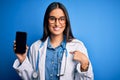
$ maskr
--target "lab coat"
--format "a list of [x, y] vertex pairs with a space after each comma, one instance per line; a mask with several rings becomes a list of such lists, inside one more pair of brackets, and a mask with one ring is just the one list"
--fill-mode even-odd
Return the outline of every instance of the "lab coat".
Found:
[[[60, 80], [91, 80], [95, 79], [93, 77], [93, 72], [90, 60], [89, 62], [90, 62], [88, 69], [89, 70], [85, 72], [81, 72], [80, 67], [81, 64], [78, 62], [73, 60], [73, 54], [70, 54], [70, 52], [77, 50], [81, 51], [83, 53], [88, 57], [87, 51], [83, 43], [80, 41], [76, 39], [73, 39], [72, 42], [67, 42], [66, 46], [67, 52], [67, 57], [65, 56], [66, 54], [65, 52], [63, 55], [61, 67], [61, 69], [60, 73], [64, 73], [64, 75], [60, 77]], [[19, 59], [16, 59], [13, 65], [13, 67], [17, 72], [22, 79], [25, 80], [33, 80], [32, 77], [32, 75], [36, 68], [36, 64], [38, 53], [40, 53], [39, 63], [38, 67], [39, 67], [38, 71], [39, 79], [37, 80], [45, 80], [45, 68], [46, 52], [48, 39], [48, 37], [44, 43], [43, 42], [39, 40], [35, 42], [31, 45], [29, 55], [29, 59], [27, 56], [26, 58], [20, 66], [20, 64], [18, 60]], [[64, 72], [65, 69], [65, 74]]]

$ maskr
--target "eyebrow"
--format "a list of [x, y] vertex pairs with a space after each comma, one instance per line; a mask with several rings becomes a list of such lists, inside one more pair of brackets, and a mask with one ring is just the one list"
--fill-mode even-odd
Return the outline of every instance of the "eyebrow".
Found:
[[[65, 19], [65, 16], [61, 16], [58, 18], [60, 18], [64, 17]], [[52, 17], [57, 18], [55, 16], [50, 16], [48, 17]]]

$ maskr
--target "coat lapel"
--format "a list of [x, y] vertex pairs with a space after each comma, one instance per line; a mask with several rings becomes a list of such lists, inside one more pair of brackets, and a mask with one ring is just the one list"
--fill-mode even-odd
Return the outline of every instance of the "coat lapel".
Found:
[[39, 64], [39, 70], [40, 74], [39, 72], [40, 80], [45, 80], [45, 66], [46, 54], [47, 44], [48, 38], [43, 44], [43, 46], [39, 49], [40, 57], [39, 61], [40, 59]]
[[67, 61], [66, 50], [64, 50], [63, 56], [61, 64], [60, 74], [62, 77], [65, 73]]

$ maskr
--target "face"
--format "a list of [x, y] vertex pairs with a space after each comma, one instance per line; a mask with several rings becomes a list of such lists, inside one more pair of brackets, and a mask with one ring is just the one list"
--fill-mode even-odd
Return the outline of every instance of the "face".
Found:
[[52, 10], [49, 15], [49, 19], [48, 20], [49, 26], [48, 26], [51, 33], [51, 35], [63, 35], [63, 31], [65, 30], [66, 24], [66, 20], [64, 12], [61, 10], [63, 9], [57, 8], [53, 10]]

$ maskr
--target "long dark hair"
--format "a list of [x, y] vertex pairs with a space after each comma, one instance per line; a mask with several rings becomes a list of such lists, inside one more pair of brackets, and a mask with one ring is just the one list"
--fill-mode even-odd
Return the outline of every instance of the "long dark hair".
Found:
[[50, 32], [48, 28], [48, 20], [50, 12], [55, 9], [58, 8], [62, 9], [65, 15], [66, 19], [66, 25], [65, 29], [63, 33], [66, 37], [66, 41], [69, 42], [74, 38], [73, 34], [72, 34], [70, 22], [68, 13], [64, 5], [58, 2], [54, 2], [50, 4], [47, 9], [44, 16], [44, 22], [43, 26], [44, 28], [43, 37], [40, 39], [44, 42], [49, 35], [50, 37]]

